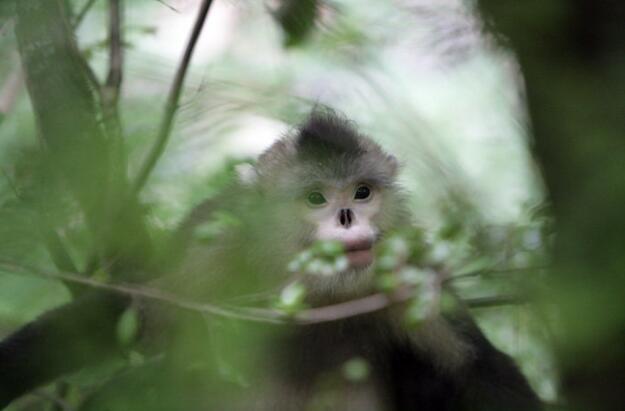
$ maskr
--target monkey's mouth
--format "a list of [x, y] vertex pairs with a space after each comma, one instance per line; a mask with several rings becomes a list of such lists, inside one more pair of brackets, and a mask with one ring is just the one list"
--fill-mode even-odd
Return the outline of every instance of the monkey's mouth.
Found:
[[369, 266], [373, 261], [374, 256], [372, 248], [373, 244], [371, 241], [361, 241], [349, 244], [345, 244], [345, 254], [352, 268], [363, 268]]

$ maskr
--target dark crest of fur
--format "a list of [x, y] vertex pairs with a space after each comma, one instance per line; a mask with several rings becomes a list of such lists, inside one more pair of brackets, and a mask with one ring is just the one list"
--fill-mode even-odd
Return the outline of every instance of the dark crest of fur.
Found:
[[271, 188], [288, 185], [277, 182], [292, 181], [303, 187], [308, 181], [312, 184], [316, 181], [326, 181], [337, 178], [346, 178], [384, 185], [392, 184], [397, 167], [396, 159], [386, 154], [380, 146], [372, 140], [358, 132], [353, 123], [329, 109], [315, 109], [302, 125], [276, 142], [260, 156], [256, 168], [261, 181], [267, 182], [263, 185]]
[[340, 156], [345, 157], [356, 157], [362, 155], [364, 151], [361, 145], [362, 138], [349, 121], [330, 111], [314, 111], [307, 121], [300, 128], [296, 140], [296, 149], [300, 158], [308, 160], [312, 159], [319, 160], [325, 159], [329, 157], [335, 158]]

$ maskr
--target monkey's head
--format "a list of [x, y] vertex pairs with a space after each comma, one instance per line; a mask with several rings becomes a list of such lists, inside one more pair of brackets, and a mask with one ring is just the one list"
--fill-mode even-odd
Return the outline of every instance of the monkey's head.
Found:
[[396, 158], [384, 152], [381, 147], [370, 139], [358, 133], [352, 125], [334, 114], [317, 112], [312, 114], [306, 123], [272, 145], [260, 158], [255, 169], [258, 186], [273, 211], [270, 218], [277, 244], [283, 244], [282, 248], [292, 253], [305, 249], [317, 240], [336, 240], [343, 244], [349, 263], [348, 268], [332, 276], [311, 280], [316, 288], [328, 286], [338, 293], [341, 287], [353, 289], [356, 283], [360, 288], [371, 281], [371, 266], [374, 261], [374, 247], [382, 235], [388, 230], [408, 223], [403, 198], [396, 186], [396, 177], [398, 166]]

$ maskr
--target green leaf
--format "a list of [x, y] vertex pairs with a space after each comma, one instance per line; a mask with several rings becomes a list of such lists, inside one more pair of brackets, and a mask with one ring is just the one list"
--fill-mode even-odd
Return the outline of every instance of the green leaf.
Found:
[[304, 302], [306, 295], [306, 289], [304, 285], [298, 282], [293, 282], [285, 287], [280, 294], [280, 298], [278, 304], [278, 308], [284, 311], [289, 314], [293, 314], [305, 308]]
[[377, 272], [386, 272], [395, 270], [399, 263], [398, 259], [391, 255], [383, 255], [378, 258], [375, 263], [375, 268]]
[[277, 10], [272, 13], [282, 29], [284, 34], [284, 47], [290, 47], [298, 46], [308, 38], [313, 29], [317, 14], [319, 4], [319, 0], [282, 0]]
[[91, 279], [98, 281], [102, 283], [106, 283], [110, 282], [111, 278], [110, 274], [106, 271], [102, 269], [98, 269], [92, 274]]
[[315, 243], [314, 250], [319, 256], [331, 258], [340, 256], [344, 254], [344, 247], [340, 241], [320, 241]]
[[376, 281], [377, 288], [385, 292], [391, 292], [395, 290], [399, 285], [399, 281], [396, 275], [392, 273], [385, 273], [377, 276]]
[[223, 211], [215, 212], [211, 220], [197, 226], [193, 231], [193, 235], [198, 241], [205, 242], [209, 242], [213, 241], [227, 231], [240, 225], [240, 220], [230, 213]]
[[364, 359], [360, 357], [354, 357], [346, 362], [343, 367], [343, 376], [350, 381], [357, 382], [365, 380], [369, 376], [370, 372], [370, 367], [368, 362]]
[[459, 303], [456, 297], [451, 294], [452, 293], [447, 292], [443, 292], [441, 296], [439, 304], [441, 313], [446, 314], [451, 314], [457, 311], [459, 307]]
[[131, 366], [136, 366], [134, 367], [140, 366], [145, 364], [145, 359], [144, 355], [137, 351], [133, 350], [128, 354], [128, 360]]
[[404, 266], [399, 272], [399, 278], [402, 283], [418, 286], [428, 282], [432, 277], [436, 276], [436, 273], [428, 269], [420, 269], [416, 267], [412, 266]]
[[116, 330], [118, 343], [123, 347], [127, 347], [136, 341], [139, 331], [140, 321], [138, 312], [136, 307], [130, 307], [123, 312], [118, 321]]
[[422, 290], [412, 300], [408, 306], [405, 314], [408, 325], [417, 326], [421, 324], [430, 316], [432, 307], [433, 297], [432, 293], [426, 290]]

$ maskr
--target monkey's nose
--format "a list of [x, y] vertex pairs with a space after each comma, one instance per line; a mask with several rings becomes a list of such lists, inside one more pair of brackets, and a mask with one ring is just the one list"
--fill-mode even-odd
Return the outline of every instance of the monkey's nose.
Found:
[[341, 209], [338, 216], [338, 220], [341, 226], [345, 228], [349, 228], [352, 224], [354, 218], [353, 213], [351, 209]]

